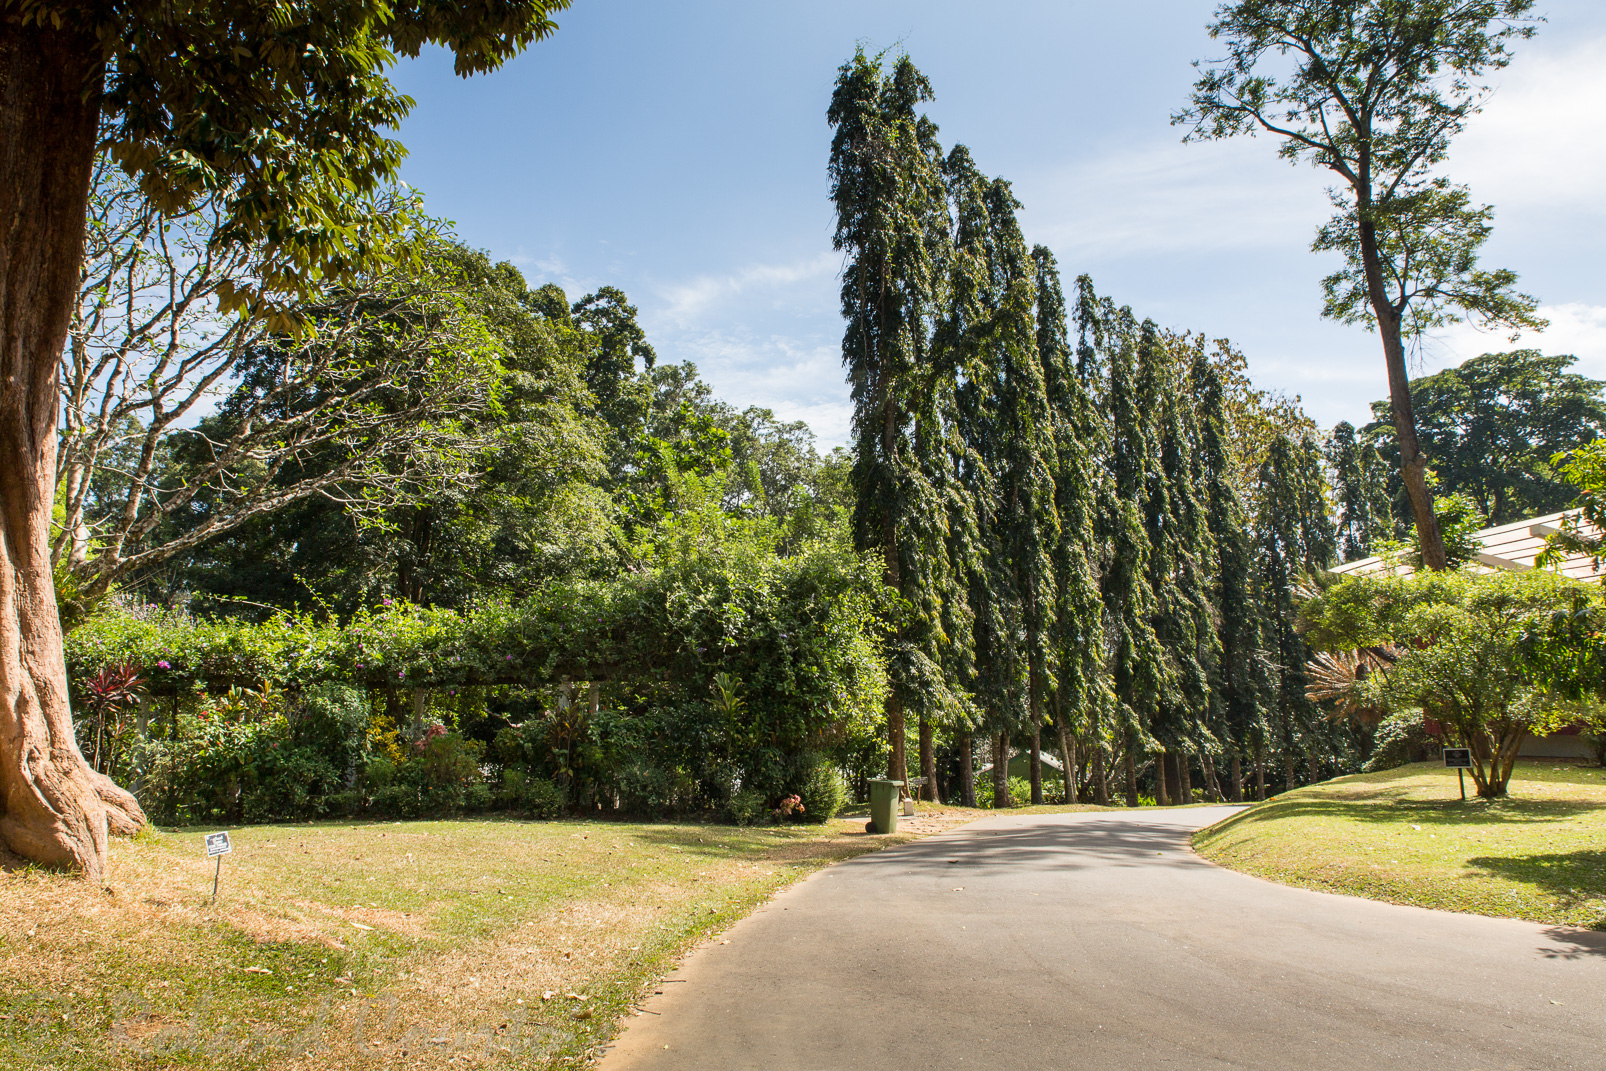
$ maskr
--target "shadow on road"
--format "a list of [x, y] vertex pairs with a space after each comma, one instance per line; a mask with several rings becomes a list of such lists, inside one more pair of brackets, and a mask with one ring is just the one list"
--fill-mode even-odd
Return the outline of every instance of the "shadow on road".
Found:
[[1081, 816], [1076, 822], [1045, 822], [993, 828], [969, 827], [943, 836], [921, 840], [883, 854], [868, 857], [846, 865], [874, 865], [915, 871], [934, 870], [981, 872], [1061, 871], [1113, 866], [1209, 867], [1188, 849], [1190, 830], [1140, 825], [1128, 819]]

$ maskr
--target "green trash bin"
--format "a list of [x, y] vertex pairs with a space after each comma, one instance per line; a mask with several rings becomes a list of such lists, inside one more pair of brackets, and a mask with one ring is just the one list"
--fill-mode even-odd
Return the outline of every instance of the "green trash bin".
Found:
[[883, 779], [872, 779], [868, 782], [870, 787], [872, 828], [875, 833], [888, 834], [897, 832], [898, 819], [899, 789], [904, 785], [902, 781]]

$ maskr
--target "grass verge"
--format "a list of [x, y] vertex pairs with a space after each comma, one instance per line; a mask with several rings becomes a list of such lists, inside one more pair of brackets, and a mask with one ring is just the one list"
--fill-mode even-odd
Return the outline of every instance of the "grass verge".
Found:
[[1195, 850], [1218, 864], [1285, 884], [1424, 907], [1606, 930], [1606, 771], [1550, 762], [1522, 761], [1515, 770], [1506, 800], [1461, 802], [1455, 772], [1430, 764], [1416, 764], [1385, 772], [1344, 777], [1280, 795], [1195, 834]]
[[214, 866], [203, 857], [200, 829], [149, 833], [113, 846], [110, 886], [97, 888], [63, 875], [26, 868], [0, 876], [0, 1067], [141, 1071], [175, 1068], [233, 1069], [550, 1068], [581, 1065], [616, 1032], [620, 1018], [695, 942], [713, 935], [783, 887], [821, 866], [909, 839], [930, 829], [872, 838], [858, 817], [817, 826], [742, 829], [709, 825], [506, 821], [328, 823], [251, 827], [235, 831], [216, 904], [210, 902]]

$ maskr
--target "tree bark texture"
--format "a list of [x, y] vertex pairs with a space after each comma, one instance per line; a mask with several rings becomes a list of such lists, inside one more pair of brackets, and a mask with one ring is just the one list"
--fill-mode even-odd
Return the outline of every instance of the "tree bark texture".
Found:
[[1156, 753], [1154, 757], [1155, 784], [1154, 797], [1157, 806], [1169, 806], [1171, 798], [1166, 771], [1166, 756], [1162, 753]]
[[1257, 800], [1262, 802], [1267, 799], [1265, 775], [1265, 766], [1263, 756], [1257, 752], [1255, 764], [1255, 776]]
[[1192, 804], [1191, 763], [1191, 755], [1186, 752], [1179, 752], [1176, 759], [1178, 776], [1178, 804]]
[[1008, 737], [1006, 733], [998, 733], [993, 736], [992, 746], [993, 750], [993, 763], [992, 774], [994, 793], [994, 809], [1007, 808], [1012, 806], [1008, 783], [1009, 748]]
[[1105, 759], [1105, 747], [1101, 741], [1093, 752], [1093, 770], [1095, 801], [1099, 806], [1109, 806], [1110, 802], [1109, 784]]
[[1079, 789], [1078, 782], [1078, 757], [1074, 735], [1067, 731], [1064, 719], [1062, 715], [1055, 720], [1059, 739], [1061, 759], [1063, 766], [1062, 782], [1063, 800], [1064, 804], [1073, 804], [1078, 802]]
[[904, 711], [901, 698], [895, 695], [889, 696], [886, 705], [886, 711], [889, 740], [889, 756], [887, 778], [905, 783], [899, 791], [900, 798], [908, 797], [906, 754], [906, 731]]
[[960, 766], [960, 800], [962, 805], [968, 807], [976, 807], [974, 769], [973, 737], [968, 731], [958, 734], [956, 741], [959, 752]]
[[92, 882], [106, 880], [107, 833], [135, 833], [146, 821], [135, 798], [89, 767], [76, 743], [54, 590], [49, 544], [56, 473], [59, 363], [78, 287], [90, 175], [96, 146], [102, 61], [95, 39], [18, 22], [14, 7], [0, 19], [0, 810], [0, 835], [12, 852], [42, 864], [76, 869]]
[[1141, 802], [1138, 792], [1138, 786], [1136, 762], [1133, 745], [1129, 739], [1124, 755], [1124, 768], [1126, 787], [1126, 802], [1128, 807], [1139, 807]]
[[1235, 748], [1230, 759], [1230, 773], [1232, 793], [1231, 798], [1233, 802], [1243, 802], [1244, 783], [1242, 764], [1242, 759]]
[[1041, 722], [1040, 716], [1034, 713], [1031, 722], [1031, 744], [1029, 762], [1029, 773], [1031, 800], [1033, 806], [1043, 805], [1042, 772]]
[[1297, 777], [1296, 766], [1291, 747], [1285, 747], [1283, 753], [1283, 760], [1285, 783], [1285, 792], [1291, 791], [1297, 787]]
[[927, 718], [920, 717], [918, 724], [921, 776], [925, 779], [925, 784], [920, 788], [919, 799], [940, 803], [937, 787], [933, 726]]
[[1360, 244], [1362, 264], [1368, 288], [1368, 294], [1384, 349], [1389, 386], [1391, 413], [1400, 454], [1402, 479], [1408, 495], [1417, 529], [1425, 569], [1435, 571], [1447, 569], [1447, 558], [1431, 492], [1426, 481], [1427, 460], [1420, 447], [1410, 390], [1400, 316], [1389, 299], [1383, 277], [1375, 224], [1363, 217], [1360, 222]]

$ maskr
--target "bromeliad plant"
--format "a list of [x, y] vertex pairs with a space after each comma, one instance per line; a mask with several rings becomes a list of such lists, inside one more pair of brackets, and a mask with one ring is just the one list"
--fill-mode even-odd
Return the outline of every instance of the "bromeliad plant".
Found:
[[[1519, 747], [1530, 734], [1547, 734], [1573, 723], [1593, 723], [1601, 718], [1594, 700], [1606, 679], [1606, 600], [1601, 591], [1545, 572], [1480, 574], [1456, 571], [1399, 577], [1347, 579], [1308, 600], [1300, 612], [1308, 644], [1329, 653], [1368, 651], [1366, 658], [1331, 659], [1318, 671], [1325, 697], [1360, 710], [1397, 712], [1417, 710], [1440, 725], [1447, 742], [1472, 749], [1472, 773], [1480, 798], [1504, 797]], [[1346, 663], [1367, 668], [1342, 682], [1334, 680], [1333, 668]]]

